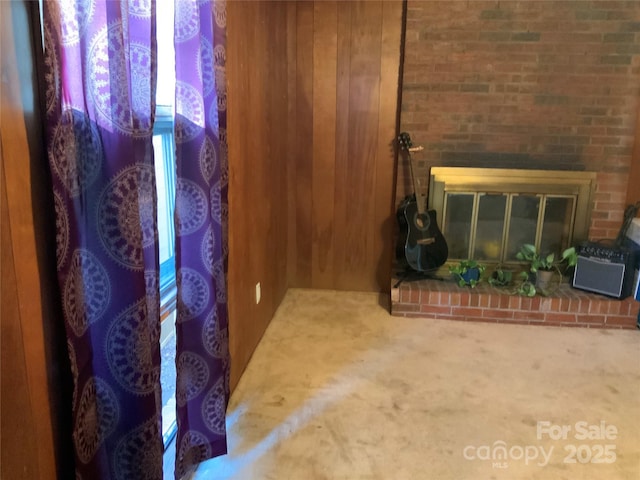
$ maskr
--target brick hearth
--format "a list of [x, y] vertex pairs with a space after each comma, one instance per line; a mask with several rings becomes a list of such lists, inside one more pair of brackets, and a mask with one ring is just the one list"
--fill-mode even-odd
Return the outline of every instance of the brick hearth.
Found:
[[519, 324], [563, 326], [597, 328], [636, 329], [640, 304], [630, 297], [622, 301], [574, 289], [567, 284], [560, 285], [551, 297], [536, 296], [531, 298], [510, 294], [501, 289], [482, 283], [475, 288], [461, 287], [449, 280], [418, 280], [403, 282], [395, 288], [398, 279], [392, 279], [391, 300], [391, 315], [410, 317]]

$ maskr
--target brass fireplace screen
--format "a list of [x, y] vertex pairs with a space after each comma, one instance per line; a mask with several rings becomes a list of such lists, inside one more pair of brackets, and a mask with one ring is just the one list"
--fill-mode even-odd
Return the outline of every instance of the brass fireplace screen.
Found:
[[450, 261], [471, 258], [489, 263], [517, 263], [516, 254], [524, 243], [534, 244], [543, 253], [559, 253], [564, 249], [588, 238], [592, 200], [595, 187], [595, 172], [446, 167], [432, 167], [429, 190], [429, 208], [435, 210], [443, 233], [448, 244]]

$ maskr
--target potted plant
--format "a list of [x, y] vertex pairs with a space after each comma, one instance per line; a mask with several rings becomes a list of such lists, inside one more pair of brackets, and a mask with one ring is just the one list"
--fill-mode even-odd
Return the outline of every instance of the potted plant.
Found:
[[482, 273], [485, 271], [486, 267], [482, 264], [472, 259], [463, 260], [456, 264], [449, 266], [449, 271], [454, 277], [459, 286], [469, 286], [473, 288], [480, 282]]
[[536, 279], [532, 279], [532, 274], [526, 271], [522, 271], [519, 275], [519, 280], [515, 287], [515, 293], [524, 296], [532, 297], [536, 295], [537, 292], [536, 287], [534, 284]]
[[[556, 259], [555, 253], [545, 255], [538, 252], [535, 246], [531, 244], [524, 244], [515, 256], [520, 260], [529, 262], [529, 272], [533, 275], [534, 279], [531, 278], [527, 272], [523, 272], [524, 276], [522, 276], [523, 281], [519, 290], [526, 286], [524, 294], [531, 296], [535, 295], [535, 289], [540, 290], [544, 293], [548, 290], [553, 280], [553, 276], [557, 274], [561, 278], [566, 268], [575, 266], [577, 262], [577, 255], [574, 247], [567, 248], [562, 253], [561, 258]], [[530, 295], [531, 291], [530, 286], [534, 286], [533, 294]], [[560, 268], [564, 265], [564, 269]]]
[[513, 269], [507, 268], [499, 264], [491, 274], [488, 280], [488, 283], [493, 286], [500, 287], [504, 287], [509, 286], [513, 283], [514, 271]]

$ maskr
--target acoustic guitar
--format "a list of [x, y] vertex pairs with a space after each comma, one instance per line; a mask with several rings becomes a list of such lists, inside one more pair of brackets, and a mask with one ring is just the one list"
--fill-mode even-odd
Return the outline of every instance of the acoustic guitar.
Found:
[[444, 264], [448, 257], [448, 247], [445, 239], [437, 225], [436, 211], [426, 209], [426, 201], [420, 193], [419, 183], [415, 174], [411, 152], [421, 151], [424, 147], [413, 147], [409, 133], [403, 132], [398, 136], [398, 144], [403, 155], [408, 159], [409, 163], [414, 193], [406, 197], [401, 203], [397, 211], [397, 218], [400, 229], [400, 234], [396, 253], [399, 261], [406, 266], [418, 272], [428, 272], [436, 269]]

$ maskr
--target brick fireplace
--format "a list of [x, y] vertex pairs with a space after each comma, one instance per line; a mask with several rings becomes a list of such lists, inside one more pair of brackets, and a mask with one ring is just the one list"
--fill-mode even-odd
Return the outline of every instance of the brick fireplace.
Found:
[[554, 294], [548, 297], [535, 296], [531, 298], [508, 294], [504, 291], [482, 283], [475, 288], [461, 287], [451, 281], [424, 280], [405, 282], [394, 288], [398, 279], [394, 277], [391, 292], [391, 314], [397, 316], [427, 318], [466, 321], [475, 321], [501, 323], [593, 328], [636, 329], [640, 304], [630, 297], [624, 300], [609, 299], [603, 296], [574, 289], [567, 284], [561, 285]]
[[[416, 173], [426, 186], [430, 167], [514, 168], [595, 172], [596, 179], [588, 230], [589, 240], [615, 239], [623, 220], [640, 94], [640, 6], [637, 2], [595, 1], [547, 2], [493, 1], [462, 2], [408, 0], [402, 74], [402, 94], [400, 130], [410, 132], [414, 145], [424, 145], [424, 151], [415, 155]], [[404, 283], [392, 291], [393, 313], [400, 315], [515, 322], [635, 328], [638, 303], [631, 300], [619, 301], [574, 290], [565, 284], [552, 298], [508, 296], [485, 285], [471, 291], [443, 282], [424, 280]], [[400, 159], [396, 195], [397, 203], [412, 190], [408, 164]]]
[[[523, 168], [594, 171], [597, 175], [597, 187], [590, 232], [592, 238], [615, 238], [622, 219], [633, 146], [640, 89], [640, 6], [637, 2], [591, 1], [552, 2], [490, 1], [461, 2], [408, 0], [402, 75], [401, 130], [410, 133], [414, 144], [424, 146], [424, 152], [414, 157], [418, 164], [417, 174], [425, 179], [431, 166]], [[396, 192], [398, 203], [411, 189], [408, 167], [401, 161]]]

